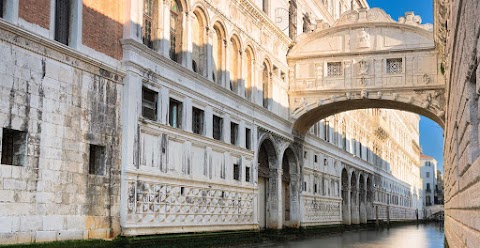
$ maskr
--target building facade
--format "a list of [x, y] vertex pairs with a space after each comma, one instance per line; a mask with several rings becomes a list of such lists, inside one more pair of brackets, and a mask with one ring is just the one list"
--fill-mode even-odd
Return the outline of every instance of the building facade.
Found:
[[430, 206], [434, 205], [436, 201], [435, 202], [438, 187], [437, 182], [437, 161], [432, 157], [422, 154], [421, 157], [421, 176], [423, 183], [423, 190], [424, 200], [423, 202], [424, 206]]
[[422, 212], [417, 115], [387, 110], [361, 110], [335, 115], [319, 122], [301, 139], [292, 132], [292, 123], [289, 118], [289, 85], [291, 72], [287, 60], [287, 54], [297, 35], [310, 32], [317, 25], [332, 26], [344, 11], [369, 7], [365, 1], [270, 1], [170, 0], [118, 1], [0, 0], [0, 48], [3, 59], [0, 63], [0, 123], [1, 127], [0, 204], [0, 243], [17, 243], [187, 232], [236, 230], [365, 223], [376, 218], [395, 220], [415, 219], [416, 212]]

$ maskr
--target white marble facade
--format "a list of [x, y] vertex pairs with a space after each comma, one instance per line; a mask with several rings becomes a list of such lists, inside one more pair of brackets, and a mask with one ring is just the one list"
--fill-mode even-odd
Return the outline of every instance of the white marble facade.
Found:
[[[366, 1], [296, 1], [296, 7], [289, 6], [289, 1], [160, 0], [151, 2], [156, 9], [147, 14], [144, 1], [126, 0], [123, 33], [121, 38], [122, 57], [117, 59], [80, 47], [65, 47], [41, 35], [43, 29], [35, 27], [27, 32], [8, 16], [0, 21], [2, 54], [9, 54], [0, 64], [1, 103], [0, 116], [2, 128], [28, 132], [28, 151], [24, 166], [0, 165], [0, 241], [7, 243], [37, 242], [70, 239], [107, 238], [117, 235], [135, 236], [168, 233], [237, 230], [366, 223], [375, 219], [412, 220], [421, 205], [418, 201], [419, 179], [418, 116], [389, 110], [362, 110], [312, 118], [302, 134], [296, 128], [298, 116], [293, 106], [301, 105], [303, 113], [309, 112], [301, 98], [292, 101], [300, 83], [299, 71], [321, 75], [327, 72], [314, 66], [297, 65], [287, 60], [291, 45], [319, 30], [342, 22], [357, 9], [368, 8]], [[87, 167], [95, 146], [105, 146], [105, 173], [92, 176]], [[154, 27], [146, 40], [145, 27], [150, 19]], [[415, 77], [404, 79], [427, 83], [419, 71]], [[415, 61], [432, 58], [431, 51], [425, 51]], [[345, 60], [360, 62], [360, 58], [350, 56], [342, 49]], [[435, 83], [435, 67], [424, 73]], [[359, 66], [354, 71], [368, 75], [370, 69]], [[373, 46], [364, 40], [356, 44], [366, 47]], [[347, 128], [343, 137], [342, 119]], [[12, 98], [12, 89], [20, 95]], [[50, 93], [42, 96], [43, 87]], [[31, 80], [37, 83], [25, 86]], [[47, 209], [59, 210], [55, 214]], [[32, 89], [39, 92], [31, 95]]]

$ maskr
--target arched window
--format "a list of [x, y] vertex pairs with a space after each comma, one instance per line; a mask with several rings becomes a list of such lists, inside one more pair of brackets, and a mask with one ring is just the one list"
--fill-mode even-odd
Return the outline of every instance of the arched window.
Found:
[[204, 16], [201, 10], [198, 9], [194, 11], [194, 19], [192, 22], [192, 64], [192, 70], [206, 77], [206, 47], [206, 25]]
[[214, 26], [214, 30], [212, 39], [213, 41], [212, 48], [213, 76], [213, 81], [217, 83], [218, 84], [222, 84], [223, 78], [224, 63], [225, 35], [224, 29], [222, 27], [218, 22]]
[[170, 6], [170, 50], [169, 54], [171, 59], [177, 62], [180, 62], [180, 56], [182, 49], [182, 29], [183, 31], [182, 24], [182, 9], [180, 4], [176, 0], [172, 0]]
[[254, 78], [254, 58], [253, 51], [251, 47], [248, 47], [245, 51], [245, 72], [244, 76], [245, 80], [245, 96], [248, 100], [252, 98], [252, 90]]
[[153, 48], [153, 41], [154, 37], [153, 30], [155, 30], [156, 18], [155, 19], [156, 8], [157, 10], [156, 0], [144, 0], [143, 18], [142, 37], [143, 44], [150, 48]]
[[262, 78], [262, 91], [263, 107], [265, 108], [269, 108], [269, 99], [270, 77], [270, 68], [268, 63], [266, 62], [263, 63]]
[[240, 74], [240, 64], [241, 66], [240, 59], [240, 54], [241, 52], [238, 39], [236, 37], [232, 37], [230, 41], [231, 41], [231, 44], [229, 48], [229, 54], [228, 56], [230, 61], [229, 66], [230, 66], [229, 70], [230, 74], [230, 90], [237, 93], [239, 92]]

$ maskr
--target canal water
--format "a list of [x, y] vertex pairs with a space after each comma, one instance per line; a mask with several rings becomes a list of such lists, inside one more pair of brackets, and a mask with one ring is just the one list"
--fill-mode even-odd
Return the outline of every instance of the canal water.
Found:
[[285, 248], [289, 247], [300, 248], [333, 248], [444, 248], [444, 233], [443, 224], [435, 223], [430, 224], [399, 226], [381, 230], [371, 230], [351, 231], [324, 237], [303, 240], [291, 241], [283, 243], [265, 243], [253, 245], [247, 247], [274, 247]]

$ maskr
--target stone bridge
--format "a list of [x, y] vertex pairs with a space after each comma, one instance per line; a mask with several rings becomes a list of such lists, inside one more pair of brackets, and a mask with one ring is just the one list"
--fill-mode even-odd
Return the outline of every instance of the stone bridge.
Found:
[[291, 114], [291, 119], [294, 123], [293, 131], [302, 135], [316, 122], [333, 114], [350, 110], [366, 108], [383, 108], [403, 110], [420, 114], [430, 118], [443, 127], [445, 115], [445, 81], [442, 64], [435, 46], [431, 24], [422, 25], [420, 17], [409, 11], [396, 22], [382, 10], [375, 9], [345, 12], [332, 28], [322, 22], [318, 22], [316, 29], [299, 37], [289, 53], [288, 58], [291, 85], [289, 90]]

